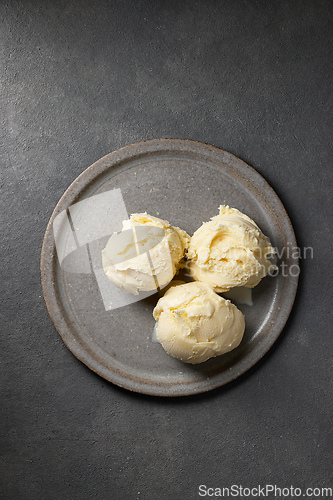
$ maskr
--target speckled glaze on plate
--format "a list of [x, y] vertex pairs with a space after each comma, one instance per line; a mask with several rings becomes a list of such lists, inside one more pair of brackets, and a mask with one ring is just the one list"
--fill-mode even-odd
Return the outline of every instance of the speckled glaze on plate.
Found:
[[167, 355], [161, 346], [152, 340], [154, 325], [152, 311], [159, 297], [157, 293], [145, 299], [111, 311], [105, 309], [94, 274], [72, 273], [59, 265], [53, 231], [53, 223], [56, 216], [78, 202], [100, 193], [120, 188], [128, 214], [145, 211], [166, 220], [192, 234], [201, 224], [217, 214], [219, 205], [224, 204], [237, 208], [251, 217], [279, 250], [297, 247], [292, 226], [283, 205], [273, 190], [260, 174], [237, 157], [216, 147], [194, 141], [174, 139], [157, 139], [132, 144], [106, 155], [88, 168], [71, 184], [58, 203], [48, 224], [43, 243], [41, 259], [41, 274], [44, 297], [50, 317], [64, 342], [74, 355], [100, 376], [117, 385], [132, 391], [159, 396], [180, 396], [205, 392], [228, 383], [248, 370], [268, 351], [283, 329], [291, 310], [297, 289], [298, 278], [297, 271], [298, 259], [294, 252], [285, 251], [278, 265], [283, 261], [283, 271], [274, 277], [265, 277], [253, 291], [253, 306], [237, 304], [245, 315], [246, 331], [240, 346], [232, 352], [198, 365], [187, 365]]

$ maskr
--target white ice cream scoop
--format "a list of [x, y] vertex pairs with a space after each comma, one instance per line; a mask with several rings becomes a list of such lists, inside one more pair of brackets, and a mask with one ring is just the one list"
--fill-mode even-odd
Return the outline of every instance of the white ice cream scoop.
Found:
[[194, 364], [203, 362], [213, 357], [229, 352], [238, 346], [242, 340], [245, 328], [245, 320], [241, 311], [229, 301], [216, 294], [208, 284], [199, 282], [192, 282], [181, 285], [171, 287], [158, 302], [153, 312], [154, 318], [158, 322], [156, 333], [158, 339], [168, 354], [184, 362]]
[[238, 210], [227, 206], [220, 206], [220, 213], [208, 222], [204, 223], [192, 236], [187, 255], [191, 276], [196, 280], [210, 284], [218, 292], [225, 292], [234, 287], [245, 286], [253, 289], [268, 272], [275, 267], [269, 257], [276, 253], [269, 240], [262, 232], [254, 221]]
[[132, 214], [129, 220], [123, 221], [123, 231], [112, 235], [102, 253], [102, 260], [103, 268], [109, 280], [121, 289], [136, 295], [141, 291], [149, 291], [163, 287], [171, 281], [181, 266], [185, 251], [189, 244], [189, 237], [186, 232], [177, 227], [174, 227], [168, 222], [145, 213], [141, 214]]

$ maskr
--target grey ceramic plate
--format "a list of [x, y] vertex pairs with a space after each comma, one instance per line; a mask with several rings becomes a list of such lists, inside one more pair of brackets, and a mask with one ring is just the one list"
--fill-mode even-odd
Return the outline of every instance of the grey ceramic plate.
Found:
[[[263, 177], [240, 159], [220, 149], [198, 142], [173, 139], [161, 139], [132, 144], [105, 156], [88, 168], [75, 180], [62, 197], [56, 207], [46, 230], [41, 257], [41, 273], [44, 296], [49, 313], [62, 339], [75, 356], [95, 372], [109, 381], [132, 391], [161, 396], [180, 396], [204, 392], [225, 384], [242, 374], [257, 362], [270, 348], [281, 332], [290, 313], [296, 292], [298, 279], [296, 253], [285, 249], [296, 247], [293, 229], [282, 203]], [[146, 211], [150, 214], [162, 218], [192, 234], [205, 221], [216, 215], [221, 203], [237, 208], [253, 218], [279, 252], [279, 274], [275, 277], [265, 277], [253, 291], [253, 305], [237, 304], [246, 317], [246, 333], [238, 349], [199, 365], [187, 365], [168, 356], [160, 345], [152, 340], [154, 325], [152, 311], [158, 299], [158, 293], [116, 309], [106, 305], [97, 275], [93, 270], [99, 250], [107, 240], [106, 232], [112, 233], [117, 228], [114, 219], [120, 220], [124, 212], [130, 213]], [[104, 204], [110, 226], [108, 230], [99, 221], [102, 217], [100, 205], [95, 215], [91, 200], [107, 200], [110, 193], [116, 193], [118, 197], [110, 209]], [[88, 219], [92, 221], [91, 228], [100, 227], [100, 232], [93, 234], [84, 226]]]

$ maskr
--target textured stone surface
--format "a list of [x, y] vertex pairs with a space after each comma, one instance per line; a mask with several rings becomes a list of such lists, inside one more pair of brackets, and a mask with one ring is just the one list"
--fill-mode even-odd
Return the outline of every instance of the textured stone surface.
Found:
[[[271, 484], [300, 487], [332, 486], [332, 308], [331, 269], [327, 267], [332, 240], [331, 195], [332, 177], [332, 4], [329, 0], [293, 2], [200, 1], [56, 2], [1, 2], [0, 56], [2, 93], [0, 111], [2, 300], [1, 323], [1, 498], [12, 500], [73, 499], [198, 499], [198, 485], [216, 486]], [[168, 400], [128, 393], [102, 380], [83, 365], [65, 348], [46, 311], [40, 286], [39, 257], [45, 227], [57, 201], [75, 177], [98, 158], [126, 144], [155, 137], [177, 137], [203, 141], [230, 151], [257, 169], [278, 193], [292, 220], [300, 247], [314, 247], [313, 258], [303, 259], [299, 290], [293, 312], [276, 346], [248, 373], [229, 385], [202, 396]]]

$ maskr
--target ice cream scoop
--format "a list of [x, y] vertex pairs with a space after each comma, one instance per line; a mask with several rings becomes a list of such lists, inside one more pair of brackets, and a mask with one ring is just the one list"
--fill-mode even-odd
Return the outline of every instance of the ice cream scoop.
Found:
[[193, 235], [187, 253], [187, 257], [190, 261], [189, 268], [191, 276], [196, 280], [210, 284], [216, 292], [225, 292], [234, 287], [244, 286], [252, 288], [257, 285], [260, 281], [271, 269], [275, 268], [269, 257], [276, 253], [269, 240], [262, 232], [254, 221], [237, 209], [222, 205], [219, 209], [219, 214], [203, 224]]
[[176, 358], [186, 363], [195, 364], [201, 363], [213, 357], [226, 353], [237, 347], [240, 343], [244, 334], [245, 322], [243, 314], [229, 301], [216, 294], [208, 284], [199, 282], [192, 282], [181, 285], [171, 287], [158, 302], [153, 312], [153, 316], [158, 323], [156, 333], [158, 339], [167, 353]]
[[125, 291], [138, 295], [140, 291], [151, 291], [162, 287], [171, 281], [181, 266], [185, 251], [189, 244], [190, 238], [186, 232], [177, 227], [173, 227], [169, 222], [147, 214], [148, 213], [131, 214], [129, 220], [123, 221], [123, 228], [121, 232], [112, 235], [102, 253], [102, 262], [103, 268], [109, 280], [114, 284]]

